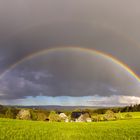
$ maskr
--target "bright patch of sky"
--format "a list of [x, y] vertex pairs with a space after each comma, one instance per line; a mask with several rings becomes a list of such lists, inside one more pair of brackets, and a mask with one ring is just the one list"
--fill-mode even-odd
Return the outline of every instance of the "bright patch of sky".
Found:
[[34, 105], [52, 105], [69, 106], [105, 106], [103, 107], [110, 106], [124, 106], [128, 105], [139, 104], [140, 102], [140, 97], [130, 96], [118, 96], [114, 95], [109, 97], [102, 97], [98, 96], [94, 95], [96, 96], [91, 96], [77, 97], [63, 96], [59, 97], [41, 96], [31, 97], [33, 96], [28, 96], [24, 99], [9, 100], [1, 101], [0, 103], [2, 103], [8, 105], [8, 104], [15, 105], [23, 105], [27, 106]]

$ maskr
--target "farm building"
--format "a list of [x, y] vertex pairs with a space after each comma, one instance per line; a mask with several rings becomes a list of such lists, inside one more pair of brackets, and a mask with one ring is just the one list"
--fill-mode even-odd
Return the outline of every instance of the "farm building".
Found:
[[72, 121], [79, 122], [91, 122], [92, 121], [89, 113], [87, 112], [72, 112], [71, 117]]

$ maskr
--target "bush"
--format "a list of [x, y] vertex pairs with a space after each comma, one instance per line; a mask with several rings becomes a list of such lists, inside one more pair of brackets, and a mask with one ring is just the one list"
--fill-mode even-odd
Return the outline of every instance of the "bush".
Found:
[[93, 121], [97, 122], [102, 120], [102, 117], [100, 115], [96, 114], [97, 115], [93, 115], [91, 116], [92, 120]]
[[133, 118], [132, 117], [132, 115], [128, 113], [125, 115], [126, 120], [127, 119]]

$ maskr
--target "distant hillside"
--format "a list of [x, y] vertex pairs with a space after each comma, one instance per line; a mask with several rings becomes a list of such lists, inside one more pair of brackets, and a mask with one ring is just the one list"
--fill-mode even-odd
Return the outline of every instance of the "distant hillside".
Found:
[[53, 110], [70, 110], [83, 109], [95, 109], [104, 108], [100, 106], [96, 107], [98, 106], [59, 106], [55, 105], [57, 106], [53, 105], [49, 105], [47, 106], [15, 106], [13, 107], [21, 108], [25, 108], [36, 109], [40, 109]]

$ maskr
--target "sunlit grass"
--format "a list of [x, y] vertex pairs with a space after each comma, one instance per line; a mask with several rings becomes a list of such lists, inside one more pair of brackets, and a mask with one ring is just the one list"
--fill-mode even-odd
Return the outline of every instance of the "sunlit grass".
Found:
[[140, 118], [140, 112], [123, 112], [125, 113], [121, 113], [122, 117], [126, 117], [124, 116], [129, 113], [131, 115], [132, 115], [133, 118]]
[[0, 140], [140, 140], [140, 119], [121, 120], [117, 121], [96, 122], [88, 123], [50, 123], [46, 122], [28, 121], [13, 120], [7, 119], [0, 119]]
[[100, 122], [86, 123], [51, 123], [43, 122], [23, 121], [13, 120], [1, 119], [0, 122], [0, 139], [3, 140], [93, 140], [122, 140], [139, 140], [140, 138], [140, 119], [125, 120], [117, 121]]

